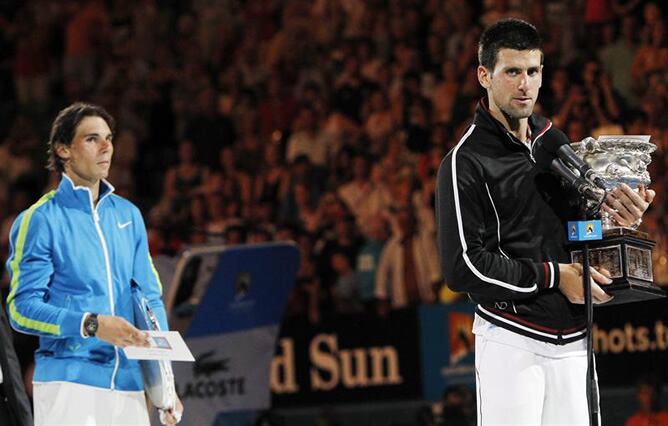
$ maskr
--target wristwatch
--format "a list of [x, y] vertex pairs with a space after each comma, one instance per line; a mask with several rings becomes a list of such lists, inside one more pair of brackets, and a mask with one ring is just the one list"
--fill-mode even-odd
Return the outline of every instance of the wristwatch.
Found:
[[98, 314], [92, 313], [85, 318], [84, 323], [84, 330], [86, 335], [90, 337], [95, 337], [97, 332], [99, 323], [98, 322]]

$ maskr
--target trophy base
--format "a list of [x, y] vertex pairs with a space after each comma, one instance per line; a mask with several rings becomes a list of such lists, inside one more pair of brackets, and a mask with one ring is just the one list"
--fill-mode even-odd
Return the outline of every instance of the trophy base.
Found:
[[602, 307], [643, 301], [666, 297], [667, 295], [665, 291], [653, 284], [648, 286], [645, 282], [620, 282], [618, 283], [613, 281], [612, 284], [602, 287], [607, 293], [615, 297], [610, 301], [597, 307]]
[[[653, 283], [652, 259], [651, 252], [656, 242], [647, 239], [647, 233], [627, 228], [614, 228], [603, 231], [603, 240], [589, 242], [589, 259], [591, 267], [599, 267], [607, 270], [613, 282], [608, 285], [602, 286], [603, 290], [615, 297], [609, 302], [599, 306], [609, 306], [655, 299], [667, 296], [666, 292]], [[574, 247], [571, 251], [571, 261], [575, 263], [582, 263], [582, 250]]]

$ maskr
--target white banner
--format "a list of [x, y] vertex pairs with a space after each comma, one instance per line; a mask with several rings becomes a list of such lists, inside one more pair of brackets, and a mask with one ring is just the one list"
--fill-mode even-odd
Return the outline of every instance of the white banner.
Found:
[[178, 393], [185, 407], [184, 414], [181, 425], [203, 426], [212, 424], [219, 413], [224, 412], [267, 409], [270, 405], [270, 367], [279, 326], [268, 326], [240, 332], [186, 339], [186, 343], [195, 357], [195, 363], [174, 362], [173, 366]]

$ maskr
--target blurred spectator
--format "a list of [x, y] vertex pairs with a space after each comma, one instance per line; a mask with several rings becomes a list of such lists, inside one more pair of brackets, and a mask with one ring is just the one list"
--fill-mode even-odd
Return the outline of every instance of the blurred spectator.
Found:
[[296, 185], [304, 185], [308, 187], [307, 191], [310, 197], [309, 202], [319, 203], [323, 187], [322, 176], [317, 169], [315, 169], [307, 156], [303, 155], [299, 155], [294, 161], [289, 164], [289, 175], [285, 178], [285, 182], [281, 185], [279, 205], [279, 212], [290, 211], [291, 205], [295, 203], [294, 196], [294, 192]]
[[272, 240], [273, 236], [272, 232], [265, 226], [257, 225], [250, 228], [247, 234], [247, 244], [257, 244], [269, 242]]
[[110, 173], [113, 177], [117, 192], [122, 193], [121, 195], [130, 197], [134, 196], [134, 190], [135, 174], [134, 176], [135, 164], [139, 150], [137, 137], [134, 132], [128, 129], [124, 129], [119, 131], [114, 140], [114, 161], [111, 166]]
[[338, 187], [338, 196], [346, 205], [348, 210], [352, 212], [356, 219], [358, 224], [365, 222], [369, 215], [367, 201], [370, 194], [373, 188], [369, 178], [369, 166], [367, 158], [361, 154], [356, 154], [352, 160], [352, 180]]
[[459, 426], [472, 426], [476, 424], [476, 398], [474, 390], [471, 387], [463, 385], [454, 385], [446, 388], [443, 393], [441, 401], [442, 405], [442, 417], [446, 425]]
[[662, 386], [660, 380], [654, 375], [648, 375], [643, 377], [638, 381], [636, 391], [636, 397], [639, 407], [635, 414], [628, 419], [625, 424], [627, 426], [644, 426], [648, 425], [657, 426], [668, 426], [668, 411], [661, 409], [661, 396]]
[[563, 119], [556, 117], [564, 103], [571, 102], [572, 91], [570, 90], [571, 84], [568, 72], [565, 68], [560, 67], [553, 70], [547, 87], [543, 88], [539, 101], [541, 107], [546, 115], [550, 116], [556, 125], [557, 121]]
[[328, 160], [333, 159], [338, 147], [331, 146], [331, 141], [326, 136], [319, 126], [319, 119], [315, 110], [311, 106], [306, 106], [301, 108], [294, 124], [295, 131], [288, 140], [287, 144], [286, 161], [291, 162], [301, 155], [305, 155], [314, 166], [325, 167]]
[[218, 192], [227, 199], [232, 199], [240, 201], [244, 210], [250, 207], [252, 196], [252, 183], [249, 175], [238, 168], [236, 159], [232, 147], [227, 146], [222, 148], [218, 152], [218, 162], [205, 179], [203, 190], [209, 194]]
[[424, 406], [419, 408], [417, 414], [417, 424], [420, 426], [474, 426], [476, 423], [476, 399], [474, 389], [465, 385], [451, 385], [446, 388], [443, 393], [442, 398], [431, 406]]
[[456, 105], [456, 101], [459, 89], [459, 80], [456, 65], [453, 60], [444, 61], [441, 67], [440, 82], [435, 88], [433, 92], [431, 101], [434, 107], [433, 114], [433, 120], [437, 123], [451, 123], [453, 118], [453, 109]]
[[639, 90], [646, 89], [647, 78], [652, 72], [662, 70], [668, 62], [668, 37], [666, 33], [666, 23], [660, 20], [650, 26], [651, 31], [647, 40], [642, 42], [635, 56], [632, 66], [632, 74], [634, 82], [638, 85]]
[[[622, 112], [619, 97], [614, 93], [608, 76], [602, 72], [600, 66], [594, 58], [585, 61], [582, 73], [582, 86], [572, 84], [568, 95], [557, 115], [553, 117], [554, 124], [559, 127], [566, 127], [568, 135], [577, 135], [578, 139], [570, 139], [576, 141], [583, 139], [578, 133], [598, 132], [596, 136], [601, 133], [612, 134], [624, 133], [620, 125], [614, 125], [620, 121]], [[567, 128], [575, 121], [582, 121], [583, 127], [579, 132]]]
[[186, 137], [192, 141], [197, 157], [198, 162], [212, 169], [218, 165], [216, 156], [210, 154], [221, 151], [221, 148], [231, 146], [236, 139], [236, 133], [234, 125], [230, 119], [224, 115], [218, 114], [215, 105], [215, 93], [211, 87], [205, 87], [197, 94], [196, 103], [196, 110], [194, 115], [187, 125], [185, 131]]
[[376, 275], [376, 286], [375, 290], [379, 305], [378, 310], [381, 315], [386, 315], [390, 307], [396, 309], [423, 303], [432, 303], [436, 300], [435, 291], [441, 282], [441, 274], [437, 258], [435, 241], [433, 235], [427, 232], [421, 232], [417, 227], [417, 221], [412, 208], [408, 207], [398, 211], [396, 215], [397, 232], [387, 243], [382, 252]]
[[174, 194], [175, 199], [175, 203], [187, 205], [197, 189], [203, 185], [207, 177], [207, 170], [195, 160], [194, 144], [189, 140], [184, 140], [178, 144], [177, 164], [167, 169], [165, 176], [165, 191]]
[[[636, 94], [633, 89], [632, 65], [637, 51], [635, 18], [632, 15], [621, 17], [620, 28], [620, 33], [615, 41], [607, 45], [599, 50], [598, 55], [605, 73], [610, 76], [612, 87], [624, 100], [629, 107], [636, 108], [638, 105], [638, 99]], [[614, 37], [616, 27], [609, 23], [604, 29], [604, 33]]]
[[288, 299], [287, 311], [286, 315], [294, 317], [304, 316], [311, 324], [317, 324], [321, 318], [321, 289], [320, 282], [317, 276], [315, 264], [314, 260], [309, 252], [302, 253], [300, 267], [295, 285]]
[[6, 197], [9, 190], [15, 185], [24, 184], [35, 180], [40, 176], [36, 169], [35, 151], [39, 146], [37, 134], [32, 126], [31, 120], [26, 116], [19, 116], [15, 120], [8, 133], [0, 146], [0, 200], [6, 201]]
[[[207, 196], [203, 205], [206, 219], [204, 223], [191, 223], [192, 227], [206, 230], [207, 238], [208, 242], [220, 244], [223, 243], [223, 234], [229, 223], [239, 220], [237, 217], [228, 217], [227, 212], [229, 202], [224, 199], [220, 193], [214, 193]], [[201, 196], [193, 199], [192, 204], [194, 206], [197, 200], [203, 200]]]
[[66, 25], [65, 34], [65, 48], [63, 62], [63, 68], [65, 88], [69, 98], [73, 100], [81, 97], [84, 92], [92, 88], [98, 75], [96, 69], [100, 55], [109, 48], [111, 29], [110, 15], [104, 0], [86, 0], [68, 3], [68, 7], [73, 9]]
[[247, 115], [242, 120], [240, 126], [240, 134], [238, 143], [235, 146], [235, 156], [239, 169], [251, 177], [256, 176], [260, 171], [264, 157], [264, 146], [263, 142], [260, 138], [257, 126], [257, 120], [255, 116], [251, 115]]
[[[14, 80], [18, 103], [29, 111], [44, 111], [49, 104], [51, 96], [50, 86], [51, 82], [52, 67], [50, 51], [51, 29], [47, 22], [40, 18], [40, 12], [33, 11], [27, 15], [28, 19], [24, 22], [20, 22], [17, 31], [16, 37], [17, 41], [14, 60]], [[34, 5], [31, 9], [36, 8]]]
[[161, 227], [177, 228], [187, 222], [189, 211], [189, 207], [179, 198], [175, 188], [169, 185], [165, 182], [162, 195], [158, 202], [151, 208], [148, 215], [150, 224], [154, 226]]
[[329, 231], [325, 233], [316, 243], [314, 250], [318, 274], [321, 280], [323, 287], [329, 291], [334, 284], [337, 277], [332, 257], [338, 253], [343, 253], [348, 257], [349, 265], [354, 265], [356, 257], [362, 242], [358, 234], [353, 216], [344, 213], [344, 215], [334, 222]]
[[199, 230], [206, 229], [208, 224], [214, 222], [214, 219], [209, 216], [207, 209], [207, 205], [203, 196], [199, 195], [196, 195], [191, 198], [190, 204], [190, 212], [188, 220], [188, 225], [192, 228]]
[[382, 251], [390, 232], [389, 226], [388, 222], [384, 216], [377, 214], [377, 215], [369, 217], [363, 227], [366, 240], [365, 244], [361, 248], [356, 260], [356, 265], [355, 272], [361, 300], [368, 312], [374, 312], [376, 308], [376, 297], [375, 292], [376, 276]]
[[623, 133], [622, 127], [617, 124], [621, 118], [622, 112], [621, 103], [618, 95], [614, 93], [608, 76], [602, 71], [600, 66], [595, 59], [590, 59], [585, 64], [583, 77], [585, 96], [588, 100], [595, 119], [592, 123], [591, 128], [592, 135], [596, 137], [600, 134], [619, 134]]
[[261, 136], [266, 139], [271, 138], [275, 140], [279, 139], [289, 131], [289, 127], [293, 120], [297, 109], [297, 105], [296, 100], [292, 97], [278, 74], [274, 73], [267, 80], [267, 98], [259, 104], [258, 108]]
[[330, 164], [328, 169], [326, 172], [328, 173], [326, 186], [330, 188], [338, 188], [350, 181], [353, 177], [352, 164], [352, 159], [354, 154], [352, 146], [346, 145], [339, 150], [334, 159]]
[[237, 222], [229, 224], [225, 229], [224, 234], [224, 241], [227, 246], [240, 245], [246, 243], [247, 228], [242, 224]]
[[336, 275], [336, 279], [331, 290], [333, 304], [335, 312], [342, 314], [358, 312], [363, 310], [363, 306], [358, 282], [349, 256], [343, 252], [334, 252], [331, 256], [331, 267]]
[[648, 2], [644, 4], [642, 12], [642, 23], [640, 33], [640, 40], [643, 44], [650, 40], [655, 24], [662, 20], [662, 13], [659, 7], [656, 2]]
[[363, 116], [366, 117], [364, 128], [368, 137], [371, 142], [373, 150], [379, 150], [379, 148], [374, 148], [383, 144], [385, 140], [396, 125], [395, 121], [389, 106], [389, 102], [386, 95], [380, 88], [371, 93], [364, 108]]
[[255, 202], [266, 201], [276, 205], [282, 197], [287, 189], [287, 182], [289, 175], [281, 158], [280, 153], [280, 146], [276, 143], [268, 143], [264, 148], [263, 166], [254, 177], [253, 197]]
[[305, 183], [299, 182], [293, 186], [291, 194], [292, 196], [287, 199], [288, 202], [283, 204], [278, 218], [280, 222], [284, 222], [298, 225], [309, 233], [315, 233], [320, 223], [320, 211], [315, 206], [311, 192], [311, 187]]

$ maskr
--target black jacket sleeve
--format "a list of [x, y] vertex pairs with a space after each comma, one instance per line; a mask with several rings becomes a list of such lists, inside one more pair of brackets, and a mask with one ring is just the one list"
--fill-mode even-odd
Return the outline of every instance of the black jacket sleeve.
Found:
[[446, 282], [451, 289], [494, 301], [520, 299], [534, 296], [539, 290], [556, 287], [558, 283], [558, 264], [554, 262], [535, 262], [530, 259], [510, 258], [500, 251], [491, 251], [486, 248], [485, 233], [486, 221], [497, 219], [485, 216], [485, 211], [491, 211], [485, 206], [490, 204], [486, 189], [483, 168], [473, 155], [467, 151], [459, 152], [459, 145], [445, 157], [439, 169], [437, 180], [436, 203], [436, 215], [440, 262]]
[[[8, 422], [8, 426], [29, 426], [33, 425], [31, 405], [26, 394], [20, 365], [14, 348], [11, 331], [8, 322], [0, 303], [0, 369], [2, 367], [3, 381], [0, 385], [3, 389], [9, 411], [10, 418]], [[0, 421], [0, 424], [6, 424]]]

